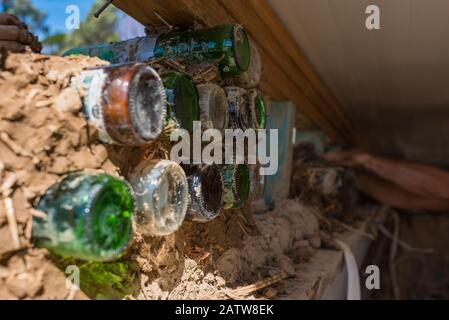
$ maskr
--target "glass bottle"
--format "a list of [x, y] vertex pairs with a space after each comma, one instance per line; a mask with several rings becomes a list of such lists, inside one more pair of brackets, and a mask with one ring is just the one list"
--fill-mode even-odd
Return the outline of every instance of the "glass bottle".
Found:
[[167, 160], [146, 160], [139, 165], [131, 175], [130, 182], [133, 187], [136, 198], [136, 227], [138, 231], [147, 236], [161, 236], [168, 235], [175, 232], [182, 224], [186, 214], [188, 202], [188, 185], [186, 176], [184, 171], [177, 163]]
[[259, 51], [255, 43], [250, 39], [250, 64], [248, 69], [240, 75], [236, 77], [237, 83], [238, 81], [238, 86], [248, 89], [255, 88], [259, 85], [262, 75], [263, 70], [263, 66]]
[[247, 94], [247, 92], [245, 89], [238, 87], [230, 86], [224, 88], [227, 96], [229, 113], [229, 128], [234, 129], [241, 129], [244, 131], [253, 127], [253, 121], [254, 123], [253, 115]]
[[250, 64], [250, 49], [248, 37], [242, 26], [233, 24], [228, 24], [211, 28], [179, 33], [168, 34], [159, 36], [156, 47], [155, 54], [156, 57], [181, 58], [188, 63], [195, 63], [219, 61], [219, 67], [221, 74], [225, 77], [238, 75], [247, 70]]
[[226, 165], [222, 166], [222, 172], [224, 188], [223, 208], [227, 210], [232, 209], [236, 209], [241, 208], [248, 199], [250, 187], [249, 172], [248, 166], [244, 164], [238, 165]]
[[191, 64], [195, 64], [203, 62], [213, 62], [218, 61], [221, 74], [225, 77], [238, 75], [247, 70], [250, 64], [250, 47], [248, 37], [242, 26], [233, 24], [216, 26], [212, 28], [201, 29], [192, 31], [148, 36], [110, 44], [99, 45], [88, 47], [71, 49], [64, 54], [64, 56], [83, 54], [81, 55], [95, 56], [114, 64], [130, 62], [145, 62], [154, 58], [163, 57], [174, 59], [181, 59], [187, 63]]
[[46, 213], [46, 218], [33, 216], [32, 241], [36, 246], [46, 248], [57, 255], [90, 261], [108, 261], [118, 258], [124, 251], [127, 246], [132, 234], [132, 222], [134, 210], [134, 202], [133, 193], [129, 185], [124, 181], [107, 174], [88, 170], [69, 173], [61, 181], [49, 189], [39, 200], [36, 209]]
[[228, 127], [229, 119], [229, 113], [227, 97], [225, 91], [219, 86], [215, 84], [210, 83], [198, 85], [198, 89], [200, 100], [201, 116], [200, 116], [203, 128], [208, 129], [212, 128], [220, 130], [226, 129]]
[[85, 93], [83, 98], [84, 112], [88, 121], [98, 129], [100, 139], [106, 143], [133, 146], [146, 145], [159, 136], [164, 126], [166, 107], [165, 91], [159, 75], [149, 66], [142, 64], [128, 64], [126, 65], [102, 67], [83, 71], [78, 79], [73, 79], [74, 86], [81, 85]]
[[248, 91], [248, 96], [250, 101], [250, 105], [252, 110], [253, 122], [253, 127], [257, 129], [266, 129], [266, 119], [267, 115], [266, 108], [266, 104], [264, 98], [259, 89], [252, 89]]
[[211, 165], [207, 166], [185, 166], [189, 188], [189, 204], [187, 214], [187, 216], [190, 220], [198, 222], [207, 222], [212, 220], [219, 216], [222, 208], [223, 196], [224, 195], [222, 174], [218, 165]]
[[266, 180], [266, 176], [260, 173], [260, 169], [261, 167], [259, 163], [258, 163], [254, 165], [248, 165], [249, 169], [250, 182], [250, 186], [249, 199], [252, 200], [256, 200], [260, 199], [263, 195], [265, 187]]
[[105, 44], [101, 44], [85, 47], [73, 48], [65, 52], [62, 56], [80, 55], [84, 55], [93, 57], [97, 57], [101, 59], [109, 62], [112, 64], [119, 64], [135, 62], [146, 62], [154, 58], [154, 53], [158, 36], [150, 36], [140, 37], [124, 41]]
[[200, 121], [200, 114], [199, 97], [197, 88], [190, 76], [180, 72], [172, 72], [161, 75], [165, 89], [167, 100], [167, 119], [169, 120], [173, 119], [184, 129], [192, 133], [193, 131], [193, 121]]

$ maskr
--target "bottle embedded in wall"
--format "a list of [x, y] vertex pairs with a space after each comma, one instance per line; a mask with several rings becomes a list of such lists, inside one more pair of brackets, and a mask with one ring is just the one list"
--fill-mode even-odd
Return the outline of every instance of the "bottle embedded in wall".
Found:
[[90, 261], [110, 261], [118, 258], [124, 253], [133, 232], [132, 225], [134, 210], [134, 199], [133, 192], [128, 183], [123, 180], [101, 172], [86, 170], [70, 173], [41, 196], [37, 204], [36, 209], [45, 213], [45, 217], [33, 216], [32, 243], [38, 247], [46, 248], [56, 255]]
[[136, 204], [136, 211], [135, 215], [136, 229], [145, 236], [164, 236], [176, 232], [182, 224], [186, 215], [188, 203], [188, 194], [189, 190], [186, 176], [184, 171], [177, 163], [167, 160], [146, 160], [136, 167], [130, 177], [130, 182], [135, 192]]
[[138, 62], [146, 62], [154, 58], [164, 57], [171, 59], [180, 59], [189, 64], [196, 64], [204, 62], [217, 62], [222, 76], [227, 77], [239, 75], [247, 70], [250, 64], [250, 46], [247, 34], [242, 26], [234, 24], [227, 24], [209, 28], [190, 31], [147, 36], [110, 44], [105, 44], [88, 47], [71, 49], [64, 54], [64, 56], [75, 55], [81, 55], [95, 56], [115, 64], [119, 63]]
[[124, 65], [100, 67], [84, 71], [78, 78], [74, 78], [72, 82], [74, 86], [81, 86], [85, 93], [83, 99], [83, 107], [87, 120], [97, 129], [101, 142], [129, 146], [142, 146], [150, 143], [160, 135], [165, 123], [166, 105], [165, 91], [159, 75], [149, 66], [142, 64], [128, 64]]
[[197, 86], [199, 94], [199, 97], [201, 113], [200, 117], [202, 124], [202, 128], [207, 129], [212, 129], [223, 130], [227, 128], [229, 123], [229, 111], [227, 97], [225, 91], [219, 86], [215, 84], [211, 83], [201, 84]]
[[253, 127], [256, 129], [266, 129], [266, 122], [267, 114], [266, 103], [262, 94], [259, 89], [252, 89], [247, 91], [249, 101], [252, 115], [253, 119]]
[[200, 110], [198, 89], [190, 76], [180, 72], [170, 72], [161, 75], [161, 76], [165, 89], [167, 101], [167, 121], [173, 120], [182, 128], [192, 133], [193, 131], [193, 121], [200, 121]]
[[256, 88], [259, 84], [262, 76], [263, 70], [263, 66], [259, 51], [254, 41], [250, 40], [250, 64], [248, 69], [244, 72], [236, 77], [238, 87], [239, 86], [248, 89]]
[[250, 185], [250, 181], [248, 165], [242, 164], [238, 165], [226, 165], [222, 166], [222, 172], [224, 189], [223, 208], [227, 210], [232, 209], [236, 209], [240, 208], [245, 204], [249, 197]]
[[226, 93], [228, 102], [229, 118], [229, 128], [234, 129], [241, 129], [244, 131], [248, 129], [253, 128], [253, 115], [250, 104], [247, 94], [247, 90], [239, 87], [229, 86], [231, 87], [225, 87], [224, 89]]
[[222, 210], [222, 206], [224, 194], [224, 188], [222, 175], [220, 167], [217, 165], [207, 165], [205, 166], [184, 166], [187, 176], [189, 187], [189, 204], [187, 214], [187, 219], [197, 222], [208, 222], [218, 217]]

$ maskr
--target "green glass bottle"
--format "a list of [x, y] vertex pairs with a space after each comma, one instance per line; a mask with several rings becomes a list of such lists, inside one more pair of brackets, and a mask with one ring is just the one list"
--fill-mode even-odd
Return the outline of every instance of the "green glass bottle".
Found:
[[248, 94], [250, 102], [251, 110], [252, 108], [253, 124], [254, 128], [259, 129], [266, 129], [266, 119], [267, 115], [266, 108], [266, 104], [263, 96], [260, 91], [261, 90], [256, 89], [252, 89], [248, 91]]
[[64, 56], [75, 55], [82, 55], [95, 56], [114, 64], [132, 62], [145, 62], [154, 58], [163, 57], [175, 59], [180, 59], [189, 64], [195, 64], [203, 62], [218, 62], [221, 73], [224, 77], [239, 75], [247, 70], [250, 64], [250, 47], [248, 37], [242, 26], [233, 24], [227, 24], [211, 28], [179, 33], [173, 33], [158, 35], [153, 35], [110, 44], [99, 45], [88, 47], [72, 49], [63, 54]]
[[32, 241], [36, 246], [46, 248], [56, 255], [90, 261], [108, 261], [118, 258], [124, 251], [127, 246], [132, 234], [132, 223], [134, 208], [133, 192], [126, 182], [107, 174], [87, 170], [70, 173], [58, 183], [49, 189], [39, 200], [36, 209], [47, 213], [45, 218], [33, 217]]
[[220, 86], [210, 83], [198, 85], [198, 90], [200, 99], [201, 117], [202, 127], [205, 129], [212, 129], [222, 130], [228, 128], [229, 118], [229, 111], [226, 93]]
[[167, 107], [167, 119], [176, 121], [182, 128], [192, 133], [193, 131], [193, 121], [200, 121], [200, 115], [199, 96], [197, 88], [190, 76], [179, 72], [171, 72], [161, 75], [161, 77], [166, 91]]
[[233, 24], [228, 24], [206, 29], [195, 30], [189, 32], [166, 34], [158, 37], [155, 53], [155, 57], [181, 58], [189, 63], [212, 62], [219, 61], [219, 67], [222, 75], [226, 77], [239, 75], [247, 70], [250, 64], [250, 47], [248, 37], [242, 26]]
[[189, 204], [187, 214], [187, 219], [197, 222], [208, 222], [218, 217], [221, 211], [222, 207], [224, 191], [222, 174], [219, 166], [215, 165], [210, 165], [206, 166], [183, 166], [186, 173], [189, 187]]
[[137, 230], [147, 236], [164, 236], [175, 232], [182, 224], [186, 215], [188, 203], [188, 187], [187, 178], [184, 171], [177, 163], [166, 160], [146, 160], [136, 167], [130, 178], [130, 182], [136, 194], [136, 211], [135, 218]]
[[227, 210], [232, 209], [237, 209], [242, 207], [249, 197], [250, 185], [249, 171], [248, 166], [244, 164], [238, 165], [224, 165], [222, 168], [222, 172], [224, 188], [223, 208]]
[[146, 36], [144, 37], [140, 37], [124, 41], [107, 44], [102, 44], [85, 47], [75, 48], [69, 50], [64, 53], [63, 56], [79, 55], [84, 55], [93, 57], [97, 57], [101, 59], [109, 62], [112, 64], [118, 64], [134, 62], [146, 62], [154, 58], [154, 53], [158, 36]]

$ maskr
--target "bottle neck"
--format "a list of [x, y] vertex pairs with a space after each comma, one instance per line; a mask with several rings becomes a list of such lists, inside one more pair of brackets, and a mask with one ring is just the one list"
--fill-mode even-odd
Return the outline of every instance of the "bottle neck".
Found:
[[97, 57], [101, 59], [109, 62], [112, 64], [116, 64], [141, 62], [145, 62], [149, 61], [155, 57], [155, 53], [158, 35], [149, 35], [151, 36], [140, 37], [124, 41], [108, 44], [104, 44], [87, 47], [70, 49], [70, 50], [63, 54], [63, 56], [78, 55], [85, 55], [93, 57]]

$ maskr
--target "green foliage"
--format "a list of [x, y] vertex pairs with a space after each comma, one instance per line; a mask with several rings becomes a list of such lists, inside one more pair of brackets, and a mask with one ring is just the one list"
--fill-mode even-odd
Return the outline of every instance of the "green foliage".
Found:
[[79, 29], [67, 34], [55, 34], [47, 38], [43, 43], [49, 47], [52, 54], [61, 54], [72, 48], [85, 46], [102, 43], [118, 41], [119, 39], [115, 32], [118, 21], [118, 11], [115, 7], [111, 6], [106, 9], [98, 19], [93, 16], [94, 12], [105, 2], [102, 0], [96, 0], [85, 20], [81, 24]]
[[18, 17], [21, 21], [25, 23], [29, 26], [29, 30], [35, 33], [39, 31], [46, 36], [49, 32], [49, 28], [46, 23], [47, 15], [46, 13], [37, 9], [33, 4], [31, 0], [3, 0], [3, 11], [14, 15]]

